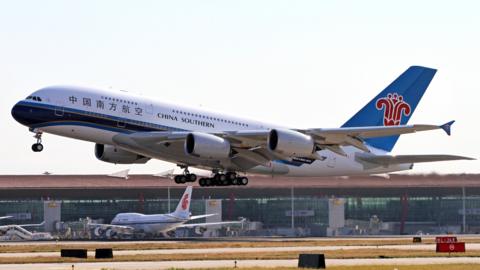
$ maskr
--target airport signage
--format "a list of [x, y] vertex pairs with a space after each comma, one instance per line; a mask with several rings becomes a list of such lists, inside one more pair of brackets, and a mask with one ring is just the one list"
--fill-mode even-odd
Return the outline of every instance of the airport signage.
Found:
[[463, 242], [456, 242], [454, 243], [437, 243], [436, 246], [436, 252], [447, 253], [461, 252], [465, 252], [465, 243]]
[[480, 208], [472, 208], [468, 209], [465, 209], [465, 211], [463, 211], [463, 209], [459, 209], [458, 212], [459, 215], [464, 215], [464, 212], [465, 212], [465, 215], [471, 215], [476, 216], [480, 215]]
[[456, 236], [443, 236], [441, 237], [437, 237], [436, 236], [435, 241], [438, 245], [438, 243], [457, 243], [458, 241]]
[[[314, 216], [314, 211], [312, 210], [295, 210], [293, 213], [294, 217], [309, 217]], [[285, 216], [291, 217], [292, 215], [292, 210], [291, 212], [290, 210], [285, 212]]]

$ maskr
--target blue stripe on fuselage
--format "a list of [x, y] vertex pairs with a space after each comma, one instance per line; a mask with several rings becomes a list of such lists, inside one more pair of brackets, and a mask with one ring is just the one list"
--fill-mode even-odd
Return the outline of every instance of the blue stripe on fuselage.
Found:
[[127, 133], [147, 131], [184, 131], [182, 129], [141, 121], [92, 112], [64, 107], [59, 107], [45, 104], [21, 101], [12, 109], [12, 115], [17, 121], [31, 128], [38, 128], [50, 126], [70, 125], [85, 126], [107, 130], [117, 132]]
[[275, 162], [287, 165], [299, 167], [305, 164], [305, 163], [297, 161], [281, 160], [276, 160], [272, 161]]

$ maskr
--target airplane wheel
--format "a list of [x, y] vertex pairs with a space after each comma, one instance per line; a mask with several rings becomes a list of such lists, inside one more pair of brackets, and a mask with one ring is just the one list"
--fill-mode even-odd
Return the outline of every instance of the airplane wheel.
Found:
[[249, 180], [248, 179], [247, 177], [240, 177], [239, 180], [239, 185], [244, 185], [244, 186], [248, 185]]
[[204, 184], [205, 182], [205, 186], [211, 186], [212, 184], [212, 179], [210, 178], [206, 178]]
[[187, 174], [186, 177], [187, 178], [189, 182], [195, 182], [197, 180], [197, 176], [194, 174]]
[[202, 187], [206, 186], [206, 183], [204, 182], [206, 182], [204, 178], [200, 178], [202, 179], [199, 179], [199, 185]]
[[186, 183], [188, 179], [185, 175], [180, 175], [179, 178], [179, 183], [182, 184]]
[[226, 178], [231, 181], [235, 180], [236, 178], [236, 173], [232, 172], [230, 172], [226, 174]]
[[175, 183], [179, 184], [183, 184], [187, 182], [187, 177], [183, 175], [176, 175], [174, 178]]
[[239, 179], [238, 178], [234, 178], [231, 182], [232, 185], [238, 185]]
[[40, 143], [36, 143], [32, 145], [32, 150], [35, 152], [41, 152], [43, 149], [43, 145]]

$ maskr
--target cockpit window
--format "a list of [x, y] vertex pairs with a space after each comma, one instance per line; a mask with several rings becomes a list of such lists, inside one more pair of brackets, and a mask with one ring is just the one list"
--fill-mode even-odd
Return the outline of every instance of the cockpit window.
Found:
[[41, 102], [42, 100], [40, 97], [36, 96], [29, 96], [25, 99], [29, 100], [27, 99], [32, 99], [32, 100]]

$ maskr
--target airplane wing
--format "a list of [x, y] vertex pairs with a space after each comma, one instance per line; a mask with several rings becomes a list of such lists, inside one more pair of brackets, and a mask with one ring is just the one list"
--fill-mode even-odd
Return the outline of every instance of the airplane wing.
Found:
[[[340, 155], [346, 155], [340, 146], [353, 146], [366, 152], [370, 152], [363, 139], [379, 137], [384, 137], [418, 132], [439, 129], [443, 129], [449, 136], [451, 132], [451, 127], [454, 122], [454, 120], [442, 125], [409, 125], [387, 126], [355, 127], [333, 128], [327, 129], [319, 128], [296, 130], [295, 131], [311, 136], [319, 149], [327, 149]], [[286, 159], [280, 155], [266, 151], [266, 141], [269, 131], [239, 131], [220, 135], [234, 142], [231, 145], [247, 146], [251, 147], [248, 152], [258, 154], [254, 157], [249, 157], [250, 160], [263, 160]], [[319, 158], [314, 155], [309, 158]], [[241, 155], [247, 156], [246, 153], [241, 153]]]
[[357, 161], [364, 164], [364, 166], [368, 168], [381, 167], [387, 167], [391, 165], [402, 164], [416, 163], [429, 162], [444, 161], [459, 160], [475, 160], [472, 158], [467, 157], [452, 155], [375, 155], [367, 153], [357, 153], [355, 157]]
[[88, 223], [87, 226], [89, 227], [96, 228], [100, 228], [104, 230], [109, 229], [128, 230], [126, 231], [132, 230], [133, 232], [134, 228], [129, 226], [116, 225], [108, 224], [92, 223]]
[[12, 216], [2, 216], [1, 215], [0, 220], [5, 219], [9, 219], [14, 217]]
[[5, 225], [1, 225], [0, 228], [6, 228], [19, 227], [23, 228], [32, 227], [40, 227], [44, 225], [45, 224], [44, 220], [43, 222], [36, 224], [13, 224]]
[[243, 224], [242, 223], [246, 220], [244, 219], [243, 219], [239, 221], [228, 221], [220, 222], [202, 223], [184, 224], [183, 224], [177, 227], [184, 228], [191, 228], [200, 226], [201, 227], [209, 226], [222, 225]]
[[40, 222], [42, 223], [34, 224], [22, 224], [16, 226], [23, 227], [39, 227], [44, 226], [45, 222], [45, 221]]
[[[365, 152], [369, 153], [370, 151], [364, 139], [379, 137], [384, 137], [431, 130], [442, 129], [449, 135], [451, 127], [454, 121], [441, 125], [413, 125], [379, 126], [356, 127], [334, 128], [326, 129], [322, 128], [304, 129], [290, 129], [285, 131], [307, 136], [311, 137], [317, 150], [327, 149], [340, 155], [347, 156], [341, 147], [345, 146], [352, 146]], [[268, 149], [268, 138], [271, 130], [241, 130], [211, 134], [229, 141], [234, 153], [230, 158], [233, 164], [237, 164], [240, 168], [247, 169], [259, 165], [264, 165], [273, 160], [288, 160], [292, 157], [279, 154]], [[184, 142], [190, 132], [139, 132], [128, 134], [118, 134], [113, 137], [114, 143], [130, 151], [148, 156], [149, 154], [154, 153], [159, 145], [165, 145]], [[320, 156], [315, 151], [309, 156], [301, 156], [306, 158], [319, 159], [325, 158]]]
[[218, 214], [204, 214], [206, 215], [201, 215], [191, 216], [190, 219], [191, 220], [204, 218], [214, 216]]

